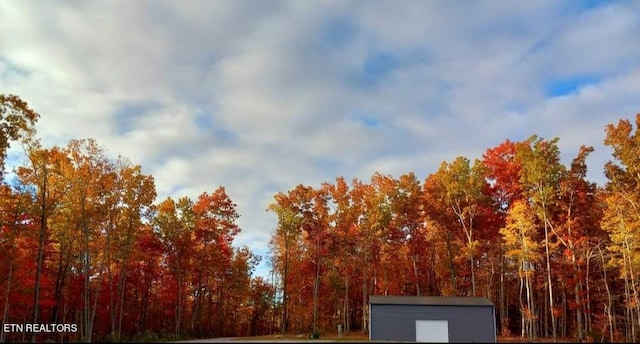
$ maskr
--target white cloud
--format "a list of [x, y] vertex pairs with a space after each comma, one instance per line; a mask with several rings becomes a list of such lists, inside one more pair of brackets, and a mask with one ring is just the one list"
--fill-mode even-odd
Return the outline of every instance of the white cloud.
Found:
[[[65, 145], [70, 138], [93, 137], [113, 155], [125, 155], [155, 177], [160, 200], [166, 196], [194, 198], [221, 185], [238, 205], [243, 232], [236, 241], [264, 254], [277, 218], [265, 210], [275, 191], [287, 191], [299, 184], [317, 186], [338, 176], [368, 180], [374, 171], [396, 176], [414, 171], [421, 181], [443, 162], [461, 156], [480, 158], [483, 152], [507, 139], [521, 140], [534, 133], [546, 138], [559, 137], [563, 156], [568, 164], [581, 144], [596, 146], [590, 165], [592, 177], [602, 183], [601, 171], [609, 150], [602, 146], [605, 124], [634, 116], [640, 108], [635, 90], [639, 90], [640, 45], [634, 43], [640, 35], [639, 7], [636, 2], [618, 2], [584, 9], [582, 3], [569, 1], [491, 2], [403, 2], [371, 1], [365, 6], [349, 1], [187, 1], [181, 2], [0, 2], [0, 92], [18, 94], [43, 116], [37, 126], [45, 144]], [[598, 81], [563, 97], [545, 98], [549, 82], [583, 75], [594, 75]]]

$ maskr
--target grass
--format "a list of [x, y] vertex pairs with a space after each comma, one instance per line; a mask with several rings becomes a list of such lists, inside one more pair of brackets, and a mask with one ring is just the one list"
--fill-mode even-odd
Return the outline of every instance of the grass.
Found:
[[[368, 333], [352, 332], [351, 333], [340, 336], [336, 333], [321, 333], [319, 339], [323, 340], [353, 342], [368, 342]], [[243, 341], [262, 340], [305, 340], [314, 341], [309, 337], [311, 333], [302, 333], [298, 334], [291, 334], [283, 335], [279, 334], [237, 338], [239, 340]], [[529, 343], [528, 339], [517, 336], [498, 336], [497, 341], [499, 343]], [[536, 343], [552, 343], [554, 339], [550, 338], [538, 338]], [[572, 343], [576, 341], [567, 339], [561, 339], [559, 338], [557, 342], [562, 343]]]
[[[497, 341], [499, 343], [531, 343], [527, 337], [523, 338], [519, 336], [498, 336]], [[552, 343], [554, 342], [553, 338], [539, 337], [534, 343]], [[556, 342], [559, 343], [576, 343], [578, 342], [574, 339], [562, 338], [558, 338]]]
[[[309, 341], [313, 341], [313, 339], [310, 339], [310, 333], [301, 333], [299, 334], [291, 334], [283, 335], [279, 334], [258, 336], [250, 337], [246, 337], [238, 338], [243, 341], [260, 340], [303, 340], [308, 339]], [[340, 336], [336, 333], [320, 333], [319, 339], [323, 340], [340, 341], [368, 341], [368, 333], [355, 332], [351, 332], [351, 333]]]

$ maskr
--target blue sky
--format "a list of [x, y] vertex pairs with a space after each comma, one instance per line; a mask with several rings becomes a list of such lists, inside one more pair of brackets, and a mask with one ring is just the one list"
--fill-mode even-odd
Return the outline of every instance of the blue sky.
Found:
[[583, 143], [597, 148], [589, 160], [589, 179], [603, 184], [602, 169], [611, 152], [602, 145], [605, 125], [640, 113], [640, 1], [262, 1], [74, 1], [56, 2], [11, 0], [0, 2], [0, 92], [18, 94], [42, 115], [37, 128], [46, 145], [65, 145], [71, 138], [95, 138], [112, 156], [125, 155], [155, 177], [160, 201], [166, 197], [197, 196], [223, 185], [238, 207], [242, 231], [235, 244], [248, 246], [257, 254], [266, 256], [269, 237], [276, 225], [276, 216], [265, 211], [274, 194], [302, 184], [316, 186], [340, 176], [368, 181], [374, 171], [395, 176], [414, 171], [422, 181], [442, 163], [463, 156], [473, 159], [507, 139], [522, 140], [533, 134], [546, 138], [559, 137], [563, 161], [568, 164]]

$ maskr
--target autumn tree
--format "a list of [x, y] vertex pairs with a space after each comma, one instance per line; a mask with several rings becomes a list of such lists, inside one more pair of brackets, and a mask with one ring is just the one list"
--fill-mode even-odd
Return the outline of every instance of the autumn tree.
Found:
[[[34, 230], [33, 222], [29, 218], [32, 201], [29, 193], [12, 190], [8, 185], [0, 184], [0, 263], [0, 285], [3, 291], [2, 304], [2, 324], [10, 323], [19, 318], [21, 312], [16, 308], [22, 306], [24, 311], [26, 305], [17, 301], [25, 301], [28, 296], [25, 292], [29, 287], [28, 282], [33, 280], [24, 276], [26, 261], [32, 261], [32, 251], [27, 249], [26, 244], [33, 239], [28, 233]], [[5, 342], [7, 333], [3, 330], [0, 334], [0, 342]], [[10, 312], [15, 316], [10, 318]], [[22, 318], [27, 318], [26, 312]]]
[[[166, 316], [165, 312], [160, 313], [158, 305], [162, 300], [161, 287], [165, 270], [164, 251], [159, 238], [150, 223], [144, 223], [137, 231], [135, 247], [131, 254], [127, 270], [130, 277], [130, 284], [134, 287], [123, 288], [119, 302], [121, 302], [120, 313], [116, 315], [120, 332], [125, 323], [124, 313], [127, 309], [136, 310], [129, 319], [131, 327], [136, 328], [143, 333], [150, 331], [165, 331], [157, 320], [161, 316], [164, 320]], [[131, 297], [132, 301], [126, 306], [126, 300], [125, 296], [128, 289], [133, 291], [133, 295], [138, 297]]]
[[[481, 160], [458, 156], [422, 180], [411, 172], [395, 177], [376, 172], [366, 181], [341, 177], [315, 186], [301, 185], [276, 194], [267, 209], [278, 218], [270, 240], [272, 281], [253, 276], [260, 258], [247, 247], [233, 246], [239, 232], [237, 207], [223, 186], [195, 197], [168, 198], [156, 203], [155, 179], [125, 158], [110, 159], [94, 139], [73, 139], [65, 147], [43, 147], [32, 129], [38, 117], [19, 97], [0, 95], [0, 170], [4, 169], [10, 143], [21, 143], [25, 159], [15, 168], [16, 180], [8, 184], [0, 174], [0, 291], [3, 323], [78, 323], [80, 334], [28, 334], [0, 333], [0, 341], [147, 341], [193, 337], [267, 334], [279, 327], [282, 333], [335, 331], [336, 325], [344, 325], [344, 331], [369, 330], [369, 295], [395, 295], [486, 296], [496, 303], [501, 332], [517, 331], [530, 342], [548, 336], [586, 341], [637, 341], [640, 328], [640, 234], [640, 138], [629, 119], [607, 126], [605, 144], [613, 149], [613, 160], [604, 166], [608, 182], [603, 188], [587, 180], [587, 159], [594, 149], [583, 145], [567, 167], [560, 162], [559, 139], [546, 140], [535, 135], [521, 142], [506, 141], [484, 153]], [[640, 126], [640, 113], [634, 124]]]
[[[487, 193], [492, 205], [492, 218], [495, 222], [492, 226], [497, 229], [505, 227], [506, 222], [506, 217], [512, 205], [516, 201], [522, 199], [522, 186], [520, 182], [522, 167], [520, 162], [516, 157], [516, 151], [517, 143], [506, 140], [497, 146], [489, 149], [484, 153], [482, 162], [485, 167], [485, 177], [487, 181]], [[509, 334], [509, 322], [508, 305], [510, 301], [507, 286], [511, 285], [505, 264], [503, 241], [500, 241], [499, 246], [497, 244], [499, 272], [498, 310], [500, 329], [503, 334]]]
[[28, 106], [27, 102], [15, 95], [7, 95], [0, 93], [0, 181], [2, 181], [7, 153], [8, 148], [10, 148], [10, 141], [23, 140], [34, 135], [35, 131], [34, 125], [41, 116]]
[[463, 231], [466, 242], [467, 255], [470, 265], [472, 296], [476, 297], [475, 263], [474, 258], [475, 258], [478, 242], [475, 238], [474, 233], [476, 225], [476, 221], [485, 198], [484, 191], [485, 184], [483, 166], [479, 160], [475, 160], [472, 166], [468, 159], [464, 157], [459, 157], [450, 163], [443, 163], [440, 168], [436, 173], [444, 190], [444, 201], [451, 209], [455, 215], [458, 224]]
[[267, 281], [264, 280], [260, 275], [251, 279], [251, 284], [249, 290], [251, 294], [248, 302], [251, 308], [249, 323], [249, 330], [248, 335], [253, 336], [271, 333], [270, 318], [271, 313], [275, 311], [273, 304], [275, 296], [275, 292], [272, 285]]
[[576, 336], [578, 341], [585, 340], [590, 314], [588, 301], [588, 286], [587, 263], [594, 251], [600, 235], [597, 225], [599, 218], [596, 195], [597, 190], [596, 184], [586, 181], [587, 169], [586, 160], [589, 154], [594, 151], [593, 147], [581, 146], [577, 156], [572, 162], [569, 169], [560, 182], [558, 194], [560, 198], [559, 203], [559, 222], [557, 226], [551, 228], [565, 250], [563, 257], [567, 257], [568, 268], [572, 271], [571, 278], [567, 278], [568, 287], [573, 287], [573, 307], [576, 313]]
[[[198, 263], [193, 268], [193, 295], [192, 328], [197, 328], [199, 332], [206, 330], [202, 324], [202, 317], [206, 310], [205, 308], [213, 309], [213, 302], [205, 304], [205, 296], [210, 293], [217, 294], [217, 313], [213, 316], [217, 321], [216, 328], [223, 328], [228, 306], [225, 301], [231, 297], [224, 286], [231, 282], [228, 272], [231, 267], [234, 252], [232, 246], [232, 242], [241, 229], [235, 224], [239, 216], [236, 210], [236, 205], [226, 193], [225, 188], [221, 186], [211, 194], [205, 192], [201, 194], [193, 205], [191, 212], [194, 222], [193, 240], [194, 248], [193, 254]], [[247, 279], [246, 286], [251, 282]]]
[[[269, 301], [265, 299], [259, 301], [255, 299], [256, 295], [252, 293], [251, 287], [264, 288], [264, 285], [256, 285], [252, 279], [252, 274], [256, 266], [260, 261], [261, 257], [254, 255], [247, 246], [237, 248], [234, 248], [226, 272], [225, 270], [226, 278], [218, 287], [223, 288], [222, 295], [223, 299], [227, 302], [223, 315], [223, 327], [228, 330], [222, 335], [246, 335], [255, 330], [247, 327], [251, 326], [253, 320], [253, 326], [257, 326], [255, 315], [260, 312], [264, 312], [264, 305], [263, 301]], [[264, 289], [256, 291], [258, 293], [265, 293], [269, 291]], [[260, 296], [265, 298], [269, 295], [261, 294]]]
[[[116, 339], [121, 337], [125, 300], [125, 293], [130, 266], [136, 247], [140, 243], [144, 223], [149, 221], [151, 207], [156, 196], [155, 183], [152, 176], [143, 174], [140, 165], [133, 166], [128, 159], [120, 157], [115, 163], [111, 171], [104, 171], [105, 185], [110, 187], [104, 198], [101, 211], [106, 217], [104, 230], [105, 234], [105, 257], [109, 283], [109, 302], [111, 332]], [[114, 278], [113, 274], [117, 274], [117, 278]], [[114, 279], [116, 281], [114, 290]]]
[[377, 293], [375, 279], [376, 271], [379, 267], [380, 242], [383, 228], [391, 222], [391, 211], [384, 188], [383, 177], [377, 173], [373, 175], [370, 184], [355, 180], [352, 186], [352, 197], [360, 208], [355, 236], [356, 263], [358, 268], [356, 273], [361, 276], [361, 330], [364, 332], [368, 330], [369, 309], [368, 305], [369, 295]]
[[391, 207], [394, 219], [401, 232], [400, 241], [409, 250], [409, 260], [410, 268], [413, 272], [413, 278], [414, 290], [411, 292], [418, 296], [424, 293], [421, 287], [424, 287], [421, 283], [424, 278], [425, 273], [422, 268], [429, 265], [425, 258], [429, 256], [424, 252], [427, 247], [425, 231], [422, 198], [422, 185], [413, 172], [401, 175], [401, 176], [397, 179], [394, 190], [391, 196]]
[[522, 337], [527, 337], [531, 342], [537, 339], [536, 325], [536, 304], [534, 298], [535, 293], [533, 279], [534, 281], [535, 266], [540, 262], [541, 258], [538, 249], [537, 230], [536, 220], [528, 203], [521, 201], [516, 201], [510, 209], [506, 221], [506, 225], [500, 231], [506, 249], [505, 256], [516, 264], [520, 281], [520, 289], [519, 298], [522, 324], [521, 328], [522, 332]]
[[[17, 236], [18, 224], [16, 216], [21, 216], [27, 212], [22, 211], [18, 214], [15, 201], [20, 198], [13, 194], [9, 187], [2, 185], [4, 178], [5, 162], [11, 141], [27, 141], [35, 135], [35, 125], [40, 115], [28, 106], [27, 102], [16, 95], [0, 93], [0, 203], [0, 215], [0, 228], [4, 250], [7, 256], [3, 261], [8, 263], [7, 280], [7, 286], [3, 311], [2, 324], [7, 323], [9, 307], [9, 296], [13, 279], [15, 266], [15, 249]], [[38, 282], [34, 297], [35, 303], [39, 303], [39, 282], [41, 267], [41, 260], [39, 251], [36, 278]], [[0, 342], [4, 342], [4, 332], [0, 336]], [[37, 319], [38, 311], [33, 312], [33, 318]]]
[[[350, 298], [349, 296], [356, 271], [356, 262], [354, 261], [356, 254], [356, 235], [355, 230], [358, 223], [358, 219], [361, 214], [361, 202], [356, 194], [356, 188], [350, 189], [349, 185], [343, 177], [337, 177], [334, 183], [324, 183], [322, 186], [322, 191], [328, 194], [329, 201], [329, 205], [331, 212], [326, 220], [328, 228], [328, 250], [334, 252], [333, 259], [329, 258], [330, 262], [327, 267], [333, 270], [341, 277], [341, 288], [343, 293], [342, 297], [340, 317], [340, 323], [344, 326], [344, 330], [347, 334], [351, 329], [350, 318]], [[355, 184], [359, 182], [354, 180], [352, 184]]]
[[429, 241], [433, 242], [435, 254], [434, 255], [434, 266], [438, 294], [444, 296], [455, 296], [459, 294], [459, 288], [461, 271], [457, 268], [457, 258], [460, 254], [461, 248], [464, 242], [460, 237], [459, 232], [454, 230], [460, 226], [458, 219], [446, 199], [446, 184], [442, 182], [441, 176], [446, 173], [446, 162], [444, 162], [439, 169], [440, 173], [436, 172], [428, 176], [423, 183], [423, 200], [427, 233]]
[[282, 282], [282, 314], [281, 329], [282, 333], [287, 333], [289, 326], [289, 312], [290, 308], [289, 299], [289, 286], [291, 278], [289, 272], [291, 263], [290, 258], [291, 248], [297, 243], [302, 232], [301, 224], [302, 222], [302, 215], [287, 194], [280, 192], [274, 196], [274, 201], [268, 206], [268, 210], [274, 212], [278, 218], [278, 226], [276, 230], [273, 244], [275, 249], [275, 253], [278, 257], [278, 265], [281, 270]]
[[[18, 167], [17, 172], [20, 183], [31, 188], [35, 201], [35, 208], [32, 212], [38, 224], [38, 248], [36, 258], [35, 283], [33, 290], [33, 310], [32, 321], [38, 324], [40, 312], [40, 284], [44, 262], [45, 246], [49, 237], [49, 218], [57, 209], [62, 199], [71, 188], [71, 182], [68, 178], [68, 171], [71, 167], [69, 159], [60, 148], [56, 147], [49, 149], [42, 148], [38, 140], [29, 142], [25, 149], [25, 153], [28, 160], [28, 165]], [[35, 341], [35, 333], [31, 339]]]
[[66, 196], [68, 203], [72, 208], [71, 216], [75, 220], [74, 225], [80, 238], [81, 248], [81, 268], [83, 280], [83, 299], [82, 318], [80, 330], [84, 341], [91, 342], [98, 298], [100, 291], [98, 282], [92, 287], [91, 276], [95, 275], [102, 276], [105, 267], [103, 239], [101, 232], [106, 226], [106, 212], [101, 207], [111, 187], [109, 179], [112, 166], [104, 154], [103, 148], [99, 146], [95, 140], [89, 139], [87, 140], [71, 140], [64, 151], [69, 157], [72, 167], [69, 172], [71, 187]]
[[315, 274], [313, 288], [312, 333], [316, 334], [318, 331], [318, 311], [319, 297], [321, 285], [321, 271], [323, 268], [326, 252], [326, 246], [329, 217], [328, 200], [329, 196], [323, 189], [312, 190], [310, 197], [310, 209], [304, 210], [303, 228], [309, 241], [311, 241], [312, 253], [312, 260], [315, 270]]
[[606, 206], [602, 226], [609, 234], [611, 243], [608, 250], [614, 253], [611, 261], [620, 271], [621, 277], [625, 283], [624, 297], [626, 306], [625, 318], [627, 323], [626, 340], [635, 342], [638, 337], [637, 333], [640, 326], [640, 301], [639, 282], [636, 275], [640, 268], [638, 264], [640, 254], [640, 238], [637, 230], [640, 223], [640, 138], [637, 129], [640, 124], [640, 114], [636, 114], [635, 123], [635, 133], [632, 123], [628, 120], [620, 120], [617, 125], [609, 124], [606, 128], [606, 136], [604, 143], [612, 149], [614, 161], [609, 161], [605, 166], [605, 173], [608, 180], [606, 185], [607, 193]]
[[397, 265], [403, 262], [403, 258], [408, 255], [407, 247], [403, 245], [402, 241], [405, 237], [399, 225], [397, 217], [393, 210], [393, 196], [396, 191], [397, 185], [397, 180], [390, 175], [375, 173], [371, 178], [371, 183], [374, 188], [374, 192], [373, 199], [368, 200], [379, 202], [373, 207], [367, 207], [371, 212], [374, 222], [372, 223], [376, 229], [374, 233], [374, 250], [371, 255], [378, 260], [378, 264], [374, 268], [374, 274], [370, 277], [373, 277], [375, 282], [374, 287], [376, 287], [374, 295], [378, 293], [384, 295], [403, 294], [404, 290], [407, 265], [403, 264]]
[[175, 290], [173, 303], [174, 327], [173, 331], [176, 336], [180, 336], [183, 328], [182, 325], [185, 306], [185, 271], [189, 269], [190, 261], [190, 255], [192, 251], [193, 239], [193, 220], [189, 219], [189, 213], [193, 204], [191, 200], [186, 197], [180, 198], [177, 204], [172, 198], [168, 197], [156, 206], [155, 215], [152, 221], [154, 229], [158, 235], [167, 255], [167, 264], [173, 277], [173, 281], [175, 284]]
[[517, 157], [522, 165], [521, 183], [525, 194], [531, 204], [531, 208], [539, 219], [542, 225], [544, 233], [544, 243], [547, 284], [546, 288], [549, 302], [549, 308], [547, 314], [549, 314], [553, 339], [557, 341], [557, 317], [558, 311], [555, 306], [554, 289], [552, 274], [552, 251], [558, 246], [550, 240], [554, 230], [553, 217], [554, 207], [557, 206], [557, 201], [560, 181], [565, 172], [564, 166], [560, 162], [559, 149], [557, 143], [559, 139], [545, 140], [534, 135], [520, 144], [517, 151]]

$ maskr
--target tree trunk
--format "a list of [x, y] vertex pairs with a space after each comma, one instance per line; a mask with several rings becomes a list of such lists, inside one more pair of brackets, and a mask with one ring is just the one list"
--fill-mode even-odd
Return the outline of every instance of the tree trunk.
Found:
[[583, 301], [584, 305], [583, 310], [585, 321], [584, 320], [585, 337], [586, 339], [588, 334], [592, 332], [592, 326], [591, 303], [590, 285], [591, 263], [591, 259], [593, 256], [592, 248], [589, 248], [588, 252], [586, 255], [586, 268], [584, 286], [585, 284], [585, 293]]
[[625, 249], [628, 253], [627, 255], [629, 271], [628, 273], [630, 277], [631, 283], [630, 289], [633, 295], [632, 300], [634, 301], [629, 303], [629, 305], [634, 305], [631, 310], [631, 314], [632, 324], [631, 322], [632, 330], [632, 341], [636, 343], [636, 329], [640, 321], [640, 306], [637, 301], [639, 298], [637, 288], [636, 278], [633, 266], [633, 262], [631, 257], [631, 249], [628, 242], [625, 242]]
[[[45, 238], [47, 223], [47, 209], [46, 205], [47, 193], [47, 169], [45, 165], [43, 172], [44, 176], [43, 181], [43, 186], [40, 191], [41, 202], [40, 207], [41, 214], [40, 215], [40, 224], [36, 271], [34, 291], [34, 295], [32, 323], [37, 324], [39, 320], [39, 310], [40, 278], [43, 262]], [[33, 332], [31, 338], [31, 342], [35, 342], [36, 338], [36, 332]]]
[[614, 341], [615, 324], [616, 324], [612, 315], [613, 301], [612, 295], [609, 286], [605, 260], [604, 259], [604, 255], [599, 244], [597, 247], [601, 261], [603, 272], [603, 278], [605, 286], [605, 289], [607, 293], [607, 303], [605, 306], [605, 312], [607, 316], [608, 325], [609, 329], [609, 343]]
[[313, 334], [317, 333], [317, 321], [318, 299], [319, 288], [320, 266], [320, 258], [317, 254], [316, 261], [316, 272], [314, 281], [313, 298]]
[[559, 323], [560, 327], [559, 330], [561, 339], [562, 338], [566, 338], [567, 326], [567, 301], [568, 303], [566, 290], [567, 286], [564, 280], [561, 280], [561, 285], [560, 289], [561, 293], [561, 300], [562, 312], [563, 316], [559, 319], [560, 325]]
[[505, 268], [504, 249], [501, 241], [499, 245], [500, 251], [500, 284], [499, 301], [500, 317], [501, 333], [506, 336], [509, 332], [507, 320], [507, 310], [505, 290]]
[[577, 342], [582, 342], [584, 338], [583, 309], [583, 304], [581, 295], [582, 291], [581, 283], [580, 270], [578, 266], [576, 261], [575, 254], [572, 254], [572, 262], [576, 276], [577, 281], [574, 286], [574, 290], [576, 306], [576, 316], [577, 338]]
[[343, 310], [345, 333], [349, 333], [350, 331], [350, 321], [349, 300], [349, 284], [348, 280], [345, 280], [345, 294], [343, 306]]
[[530, 262], [526, 261], [524, 270], [526, 287], [527, 299], [528, 313], [527, 313], [529, 333], [529, 338], [531, 342], [537, 340], [537, 332], [534, 317], [536, 315], [536, 311], [534, 297], [533, 287], [533, 283], [531, 279], [532, 270], [530, 270]]
[[[11, 289], [12, 278], [13, 270], [13, 263], [11, 259], [9, 262], [9, 269], [7, 281], [7, 285], [5, 297], [4, 307], [3, 311], [2, 324], [7, 324], [8, 322], [9, 301], [9, 297]], [[4, 343], [5, 341], [5, 331], [3, 330], [4, 331], [0, 331], [0, 343]]]
[[414, 273], [415, 284], [416, 292], [416, 296], [420, 296], [420, 287], [418, 270], [416, 260], [417, 260], [415, 252], [411, 257]]
[[181, 257], [177, 257], [177, 265], [176, 269], [177, 275], [177, 295], [176, 302], [175, 325], [175, 335], [179, 337], [181, 333], [182, 311], [182, 276], [180, 262]]
[[476, 298], [476, 291], [475, 270], [475, 264], [473, 251], [473, 247], [472, 238], [470, 237], [468, 238], [469, 252], [469, 257], [471, 273], [472, 287], [472, 296]]
[[121, 270], [121, 275], [118, 282], [118, 297], [119, 301], [118, 302], [119, 308], [118, 312], [117, 337], [118, 339], [121, 338], [122, 332], [122, 322], [124, 310], [125, 298], [125, 294], [127, 279], [127, 271], [126, 266]]
[[55, 288], [54, 295], [55, 303], [52, 308], [50, 318], [51, 323], [58, 323], [58, 317], [59, 309], [62, 297], [62, 290], [65, 284], [65, 282], [69, 264], [70, 264], [70, 250], [66, 250], [62, 244], [61, 246], [58, 264], [58, 271], [56, 277], [55, 284]]
[[368, 295], [369, 294], [368, 287], [368, 276], [367, 272], [368, 266], [368, 258], [366, 253], [365, 256], [363, 267], [362, 291], [362, 332], [368, 332], [368, 300], [369, 302]]
[[281, 334], [286, 334], [288, 330], [288, 292], [287, 288], [288, 270], [289, 251], [288, 248], [288, 240], [285, 239], [285, 260], [284, 264], [283, 287], [283, 308], [281, 330]]
[[[111, 339], [119, 341], [120, 337], [116, 330], [117, 326], [116, 327], [117, 307], [116, 302], [114, 298], [113, 281], [113, 274], [111, 268], [111, 232], [112, 214], [106, 231], [105, 246], [106, 244], [107, 274], [109, 291], [109, 308]], [[112, 338], [115, 336], [117, 338]]]
[[122, 320], [124, 311], [125, 295], [126, 286], [127, 280], [128, 269], [128, 265], [131, 253], [132, 239], [133, 234], [132, 233], [134, 226], [133, 222], [133, 218], [129, 215], [129, 222], [127, 228], [127, 237], [125, 245], [125, 250], [122, 261], [121, 266], [118, 282], [117, 289], [117, 294], [118, 300], [116, 304], [119, 308], [117, 312], [118, 316], [117, 333], [117, 337], [118, 341], [121, 337], [122, 331]]
[[[625, 324], [626, 328], [625, 332], [626, 342], [635, 342], [634, 337], [635, 339], [635, 327], [632, 314], [630, 307], [624, 307], [625, 311]], [[628, 276], [626, 273], [624, 277], [625, 285], [625, 304], [629, 305], [632, 302]], [[626, 256], [625, 258], [624, 268], [626, 271]]]
[[450, 273], [451, 285], [451, 289], [453, 296], [457, 296], [456, 279], [455, 267], [454, 266], [452, 250], [451, 243], [451, 233], [447, 230], [446, 238], [447, 256]]
[[149, 306], [152, 284], [152, 278], [147, 276], [147, 280], [145, 284], [145, 289], [142, 298], [142, 306], [139, 324], [139, 327], [142, 332], [146, 332], [148, 313], [149, 313], [148, 304]]
[[[101, 285], [100, 281], [98, 281], [94, 297], [92, 311], [91, 309], [91, 314], [88, 327], [89, 329], [89, 340], [90, 342], [93, 332], [93, 326], [95, 319], [100, 291]], [[99, 270], [101, 271], [102, 269], [102, 265]]]
[[91, 342], [92, 333], [91, 324], [90, 326], [91, 318], [90, 293], [90, 284], [89, 286], [90, 278], [90, 265], [89, 242], [89, 230], [86, 221], [84, 203], [84, 197], [81, 198], [81, 217], [80, 222], [82, 233], [82, 255], [83, 259], [82, 264], [82, 268], [84, 279], [83, 302], [83, 327], [85, 330], [83, 341], [89, 343]]
[[551, 257], [549, 247], [549, 234], [548, 221], [546, 217], [546, 209], [543, 205], [544, 228], [545, 240], [545, 254], [546, 258], [547, 280], [548, 287], [549, 307], [549, 313], [551, 317], [553, 342], [557, 342], [557, 327], [555, 313], [554, 305], [553, 288], [551, 272]]

